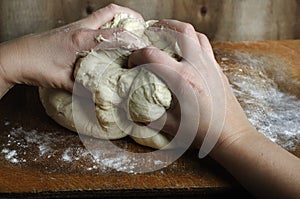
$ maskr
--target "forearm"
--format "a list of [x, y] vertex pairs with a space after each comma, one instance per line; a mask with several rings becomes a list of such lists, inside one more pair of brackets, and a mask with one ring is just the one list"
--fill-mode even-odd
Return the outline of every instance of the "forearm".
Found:
[[252, 193], [261, 198], [300, 198], [300, 193], [299, 189], [300, 183], [300, 159], [286, 151], [266, 138], [261, 134], [255, 131], [244, 134], [242, 137], [230, 142], [230, 144], [222, 144], [215, 150], [211, 154], [212, 157], [222, 165], [245, 187]]
[[7, 42], [0, 44], [0, 84], [0, 96], [2, 96], [12, 87], [17, 84], [37, 85], [35, 81], [37, 79], [41, 79], [46, 80], [45, 76], [40, 72], [43, 67], [43, 61], [40, 60], [46, 60], [47, 56], [42, 54], [45, 50], [45, 47], [42, 46], [39, 39], [41, 37], [38, 35], [28, 35], [23, 37]]

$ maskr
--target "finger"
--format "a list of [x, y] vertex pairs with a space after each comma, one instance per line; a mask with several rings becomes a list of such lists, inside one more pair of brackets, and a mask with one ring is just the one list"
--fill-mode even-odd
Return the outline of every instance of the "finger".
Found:
[[154, 73], [164, 81], [167, 83], [170, 88], [175, 90], [180, 89], [184, 89], [177, 85], [185, 84], [185, 82], [189, 82], [190, 84], [194, 85], [194, 80], [197, 79], [197, 74], [195, 74], [191, 67], [187, 65], [183, 66], [180, 62], [178, 62], [173, 58], [164, 52], [154, 47], [149, 47], [133, 52], [130, 56], [128, 62], [129, 68], [142, 65], [146, 68]]
[[164, 81], [170, 86], [176, 88], [179, 82], [177, 78], [179, 73], [183, 70], [182, 69], [177, 61], [164, 52], [154, 47], [149, 47], [133, 52], [130, 56], [128, 62], [128, 67], [130, 68], [143, 65], [144, 68], [146, 68], [154, 73]]
[[73, 81], [69, 79], [65, 79], [62, 83], [62, 86], [57, 86], [57, 88], [61, 88], [67, 91], [72, 94], [85, 98], [93, 99], [92, 98], [92, 93], [89, 91], [79, 83]]
[[173, 96], [171, 108], [167, 110], [167, 112], [160, 118], [154, 121], [147, 125], [147, 127], [152, 128], [156, 130], [160, 130], [160, 131], [173, 136], [175, 135], [179, 127], [180, 123], [181, 113], [180, 106], [177, 101], [175, 96], [174, 98]]
[[75, 81], [73, 84], [71, 92], [76, 95], [81, 97], [88, 98], [92, 99], [92, 93], [88, 90], [81, 84]]
[[[155, 71], [155, 73], [159, 76], [171, 75], [167, 78], [171, 80], [176, 78], [166, 71], [165, 66], [172, 66], [175, 68], [180, 69], [178, 68], [177, 67], [177, 61], [176, 61], [168, 55], [162, 51], [154, 47], [148, 47], [143, 49], [133, 52], [129, 58], [128, 63], [129, 61], [129, 68], [135, 67], [136, 66], [145, 65], [150, 66], [151, 69]], [[176, 130], [178, 122], [174, 122], [178, 119], [173, 116], [173, 112], [169, 111], [169, 112], [164, 114], [161, 118], [149, 124], [148, 127], [158, 130], [162, 130], [164, 132], [172, 134], [172, 132], [176, 132]], [[174, 107], [175, 106], [174, 101], [173, 99], [172, 103]], [[176, 83], [175, 79], [172, 84]]]
[[70, 79], [66, 79], [62, 82], [62, 86], [58, 86], [58, 88], [62, 88], [71, 93], [73, 92], [73, 90], [74, 82]]
[[212, 47], [208, 39], [205, 34], [199, 33], [198, 32], [196, 33], [200, 44], [201, 48], [204, 49], [205, 53], [206, 51], [209, 56], [210, 57], [214, 59], [214, 55]]
[[[179, 105], [177, 107], [175, 104], [176, 109], [169, 110], [165, 117], [167, 117], [164, 127], [161, 129], [165, 132], [174, 135], [179, 132], [180, 137], [183, 132], [191, 132], [196, 133], [198, 128], [199, 118], [199, 111], [197, 93], [202, 91], [199, 87], [193, 80], [195, 79], [193, 70], [188, 66], [184, 66], [159, 49], [152, 47], [136, 51], [132, 54], [130, 59], [131, 65], [143, 65], [143, 69], [144, 68], [154, 73], [159, 77], [165, 82], [172, 93], [174, 97], [178, 100]], [[152, 128], [159, 128], [165, 120], [165, 118], [160, 118], [157, 122]]]
[[166, 53], [162, 51], [155, 47], [148, 47], [136, 51], [132, 53], [129, 57], [128, 62], [128, 67], [131, 68], [132, 68], [139, 65], [156, 63], [158, 64], [167, 65], [175, 67], [178, 65], [177, 61], [171, 57]]
[[[149, 127], [159, 130], [173, 136], [179, 136], [180, 143], [176, 143], [178, 144], [185, 143], [185, 138], [190, 137], [192, 140], [198, 131], [200, 118], [199, 103], [198, 97], [199, 95], [198, 89], [195, 89], [195, 85], [192, 84], [184, 75], [177, 72], [171, 70], [164, 66], [158, 67], [152, 66], [147, 69], [152, 71], [164, 80], [170, 90], [173, 94], [172, 103], [174, 103], [174, 99], [178, 99], [178, 103], [175, 103], [175, 107], [171, 106], [171, 109], [167, 110], [167, 111], [163, 117], [154, 122], [149, 124]], [[159, 129], [162, 125], [163, 127]], [[158, 74], [158, 70], [160, 71]]]
[[[201, 50], [199, 40], [196, 32], [193, 26], [190, 24], [174, 20], [162, 20], [156, 24], [154, 24], [154, 28], [158, 26], [163, 31], [167, 31], [170, 36], [176, 39], [176, 41], [180, 49], [182, 57], [186, 60], [191, 63], [197, 62], [200, 52], [201, 54]], [[166, 29], [166, 27], [168, 28], [170, 29]]]
[[109, 5], [103, 8], [96, 11], [87, 17], [77, 22], [78, 24], [84, 27], [92, 29], [98, 29], [106, 23], [112, 20], [116, 14], [125, 13], [141, 20], [144, 21], [142, 16], [138, 13], [137, 12], [125, 7], [122, 7], [115, 4], [109, 4]]
[[197, 38], [196, 32], [194, 28], [191, 24], [179, 21], [177, 20], [163, 19], [153, 25], [155, 27], [166, 27], [177, 32], [179, 32], [185, 35], [190, 37], [196, 41], [198, 41], [198, 36]]

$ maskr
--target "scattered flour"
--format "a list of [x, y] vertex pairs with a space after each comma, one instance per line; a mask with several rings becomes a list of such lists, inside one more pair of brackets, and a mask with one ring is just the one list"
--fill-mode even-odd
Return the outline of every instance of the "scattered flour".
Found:
[[[22, 127], [17, 128], [11, 127], [8, 133], [5, 138], [5, 142], [2, 141], [2, 149], [0, 154], [3, 154], [4, 158], [9, 162], [15, 164], [19, 163], [20, 164], [32, 161], [37, 163], [42, 162], [46, 159], [50, 159], [55, 158], [56, 162], [59, 161], [58, 164], [62, 165], [65, 163], [71, 163], [83, 161], [83, 159], [89, 159], [90, 162], [94, 164], [97, 163], [89, 153], [79, 142], [75, 144], [61, 148], [58, 148], [58, 146], [64, 146], [64, 142], [69, 138], [65, 137], [58, 132], [48, 132], [46, 133], [35, 130], [26, 130]], [[101, 169], [101, 165], [92, 165], [91, 168], [96, 169]], [[68, 137], [73, 137], [77, 135], [72, 134]], [[90, 170], [88, 165], [87, 170]], [[83, 163], [81, 166], [84, 167]]]
[[[135, 173], [135, 167], [149, 163], [149, 160], [141, 160], [130, 158], [126, 154], [119, 154], [111, 155], [109, 150], [98, 151], [92, 155], [83, 145], [78, 137], [74, 133], [64, 134], [60, 132], [47, 132], [36, 130], [29, 130], [22, 127], [15, 128], [19, 125], [12, 125], [10, 121], [4, 119], [3, 124], [6, 131], [0, 135], [1, 140], [0, 157], [13, 164], [19, 164], [39, 168], [44, 171], [51, 172], [65, 171], [74, 172], [91, 172], [95, 173], [99, 172], [103, 173], [113, 171], [111, 170], [121, 171], [125, 170], [129, 173]], [[226, 62], [231, 59], [227, 57], [222, 58], [223, 63], [221, 65], [225, 73], [231, 81], [231, 85], [235, 94], [242, 105], [251, 123], [262, 133], [271, 140], [277, 143], [288, 150], [293, 151], [300, 141], [300, 100], [294, 96], [280, 91], [276, 82], [271, 78], [267, 76], [264, 67], [264, 63], [246, 54], [237, 54], [239, 60], [243, 60], [241, 67], [233, 69], [227, 66]], [[156, 159], [153, 163], [156, 165], [162, 165], [166, 163]], [[124, 149], [130, 148], [127, 144], [123, 144]], [[168, 168], [177, 167], [175, 163]], [[250, 74], [252, 76], [243, 75], [243, 73]], [[165, 172], [161, 170], [161, 175]], [[248, 67], [252, 67], [250, 71]]]
[[10, 150], [6, 148], [5, 148], [0, 152], [5, 154], [5, 158], [11, 162], [14, 163], [19, 163], [19, 160], [16, 158], [15, 157], [17, 154], [16, 150]]
[[[111, 153], [111, 151], [103, 148], [98, 150], [92, 155], [89, 150], [85, 148], [76, 134], [70, 133], [62, 135], [61, 132], [46, 132], [35, 130], [27, 130], [22, 127], [14, 128], [16, 127], [10, 127], [4, 139], [2, 139], [2, 149], [0, 149], [0, 154], [7, 161], [13, 164], [22, 164], [20, 165], [39, 168], [47, 172], [57, 172], [60, 170], [63, 172], [91, 172], [95, 173], [99, 172], [103, 173], [113, 171], [111, 170], [120, 171], [126, 171], [133, 174], [137, 173], [135, 168], [147, 163], [147, 160], [132, 159], [126, 154]], [[128, 145], [125, 140], [122, 148], [126, 150], [128, 149]], [[164, 162], [156, 160], [155, 165], [163, 164]]]
[[[226, 65], [226, 62], [222, 63], [224, 73], [229, 77], [234, 93], [240, 102], [250, 121], [257, 129], [260, 132], [273, 141], [280, 145], [287, 150], [294, 151], [300, 142], [300, 101], [296, 96], [280, 91], [278, 84], [275, 80], [267, 75], [268, 70], [277, 70], [281, 72], [280, 77], [286, 79], [290, 78], [282, 71], [284, 67], [281, 62], [269, 69], [265, 67], [265, 61], [261, 58], [257, 58], [245, 53], [236, 53], [238, 60], [242, 60], [240, 67], [234, 69], [231, 67]], [[230, 59], [225, 58], [220, 59], [226, 61]]]
[[70, 155], [69, 154], [71, 150], [70, 148], [67, 148], [64, 152], [62, 156], [62, 159], [63, 161], [72, 162], [72, 156]]

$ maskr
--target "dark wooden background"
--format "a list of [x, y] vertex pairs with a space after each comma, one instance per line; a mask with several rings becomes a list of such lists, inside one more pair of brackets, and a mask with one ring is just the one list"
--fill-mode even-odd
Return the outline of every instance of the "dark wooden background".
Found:
[[[56, 123], [47, 116], [38, 97], [37, 88], [19, 85], [15, 87], [6, 94], [0, 102], [0, 197], [35, 197], [39, 198], [50, 197], [60, 197], [85, 198], [89, 197], [122, 198], [215, 198], [253, 198], [231, 175], [216, 162], [208, 157], [197, 159], [197, 150], [191, 150], [167, 167], [154, 172], [138, 174], [130, 174], [110, 169], [102, 169], [103, 164], [95, 163], [85, 152], [85, 148], [77, 134], [69, 131]], [[281, 66], [295, 75], [285, 82], [293, 81], [298, 86], [285, 88], [282, 91], [295, 95], [300, 99], [300, 70], [296, 74], [294, 70], [300, 68], [300, 40], [285, 41], [218, 43], [213, 45], [217, 60], [221, 67], [231, 67], [232, 69], [240, 67], [251, 67], [252, 62], [244, 60], [238, 53], [245, 53], [266, 67], [273, 67], [276, 59]], [[115, 140], [114, 143], [136, 152], [149, 152], [147, 148], [139, 146], [130, 139]], [[292, 153], [300, 158], [300, 144]], [[117, 152], [110, 150], [108, 155], [113, 154], [119, 156]]]
[[145, 19], [151, 19], [172, 18], [177, 19], [191, 23], [195, 26], [197, 30], [207, 34], [212, 41], [227, 41], [260, 40], [295, 39], [300, 38], [300, 0], [197, 0], [0, 0], [0, 42], [15, 38], [28, 33], [44, 31], [79, 19], [89, 14], [93, 11], [112, 2], [121, 5], [129, 7], [142, 13]]
[[[86, 170], [92, 163], [80, 158], [79, 163], [65, 162], [58, 158], [70, 146], [75, 149], [84, 148], [77, 136], [56, 124], [46, 115], [39, 101], [35, 87], [17, 86], [8, 93], [0, 102], [0, 143], [1, 147], [0, 166], [0, 197], [20, 197], [24, 196], [37, 197], [84, 197], [97, 195], [111, 197], [150, 197], [154, 198], [158, 196], [166, 198], [183, 197], [225, 198], [227, 196], [243, 198], [252, 198], [222, 167], [210, 159], [195, 160], [196, 152], [191, 151], [177, 161], [171, 166], [157, 172], [137, 175], [132, 175], [120, 172], [95, 173]], [[79, 19], [112, 2], [134, 9], [142, 13], [145, 19], [173, 18], [192, 23], [198, 30], [208, 35], [211, 41], [279, 40], [300, 38], [300, 0], [153, 0], [4, 0], [0, 0], [0, 42], [16, 38], [26, 34], [45, 31]], [[287, 63], [286, 67], [299, 68], [299, 40], [294, 43], [283, 42], [282, 45], [276, 42], [266, 43], [227, 43], [214, 45], [214, 49], [220, 52], [217, 56], [219, 64], [222, 56], [234, 55], [234, 51], [243, 51], [259, 57], [272, 56], [280, 57]], [[56, 156], [42, 156], [34, 161], [37, 145], [19, 147], [18, 143], [23, 137], [16, 137], [16, 143], [9, 143], [14, 141], [11, 136], [11, 132], [24, 131], [37, 130], [37, 135], [44, 134], [56, 137], [63, 136], [68, 137], [67, 141], [53, 142], [56, 147]], [[11, 151], [15, 150], [21, 155], [19, 159], [29, 161], [17, 164], [7, 161], [3, 149]], [[230, 57], [229, 61], [233, 67], [238, 59]], [[299, 146], [293, 153], [299, 157]], [[128, 146], [137, 147], [134, 143], [128, 142]], [[287, 47], [294, 52], [289, 54]], [[129, 140], [119, 141], [123, 143]]]

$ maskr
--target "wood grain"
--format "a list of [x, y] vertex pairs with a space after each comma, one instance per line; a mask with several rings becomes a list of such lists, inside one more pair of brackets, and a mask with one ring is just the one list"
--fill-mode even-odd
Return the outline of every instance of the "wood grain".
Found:
[[114, 3], [131, 8], [141, 13], [145, 19], [153, 19], [172, 18], [193, 24], [197, 31], [207, 34], [211, 41], [241, 41], [289, 39], [300, 39], [300, 2], [297, 0], [266, 0], [262, 1], [244, 0], [165, 0], [163, 1], [157, 0], [67, 0], [0, 0], [0, 42], [16, 38], [26, 34], [44, 31], [75, 21], [110, 3]]
[[80, 19], [82, 11], [81, 13], [82, 6], [81, 1], [77, 0], [72, 1], [68, 0], [63, 1], [59, 0], [48, 1], [42, 0], [26, 0], [22, 1], [16, 0], [4, 0], [0, 2], [0, 41], [4, 41], [25, 35], [27, 34], [45, 31], [65, 24]]
[[[113, 169], [103, 167], [97, 163], [93, 162], [90, 156], [78, 152], [86, 150], [78, 135], [59, 126], [46, 115], [39, 100], [36, 88], [25, 86], [15, 86], [0, 102], [0, 196], [40, 196], [68, 196], [72, 197], [101, 196], [114, 196], [123, 197], [135, 195], [153, 197], [163, 196], [167, 197], [202, 196], [211, 197], [237, 194], [245, 199], [251, 197], [227, 172], [214, 161], [207, 157], [203, 159], [197, 159], [197, 151], [190, 150], [176, 161], [167, 167], [154, 172], [139, 174], [119, 172]], [[226, 64], [235, 67], [242, 63], [247, 64], [235, 54], [243, 52], [266, 61], [265, 64], [274, 67], [273, 60], [278, 60], [285, 63], [285, 68], [299, 71], [290, 77], [296, 79], [300, 78], [299, 68], [300, 40], [280, 41], [225, 43], [213, 43], [217, 60], [222, 68]], [[129, 150], [141, 152], [146, 152], [151, 150], [140, 146], [128, 139], [115, 141], [118, 146], [122, 146]], [[294, 89], [284, 90], [296, 95], [300, 93], [299, 86]], [[39, 148], [46, 141], [51, 150], [44, 151]], [[291, 152], [300, 158], [300, 146]], [[63, 157], [66, 151], [70, 152], [67, 159]]]

